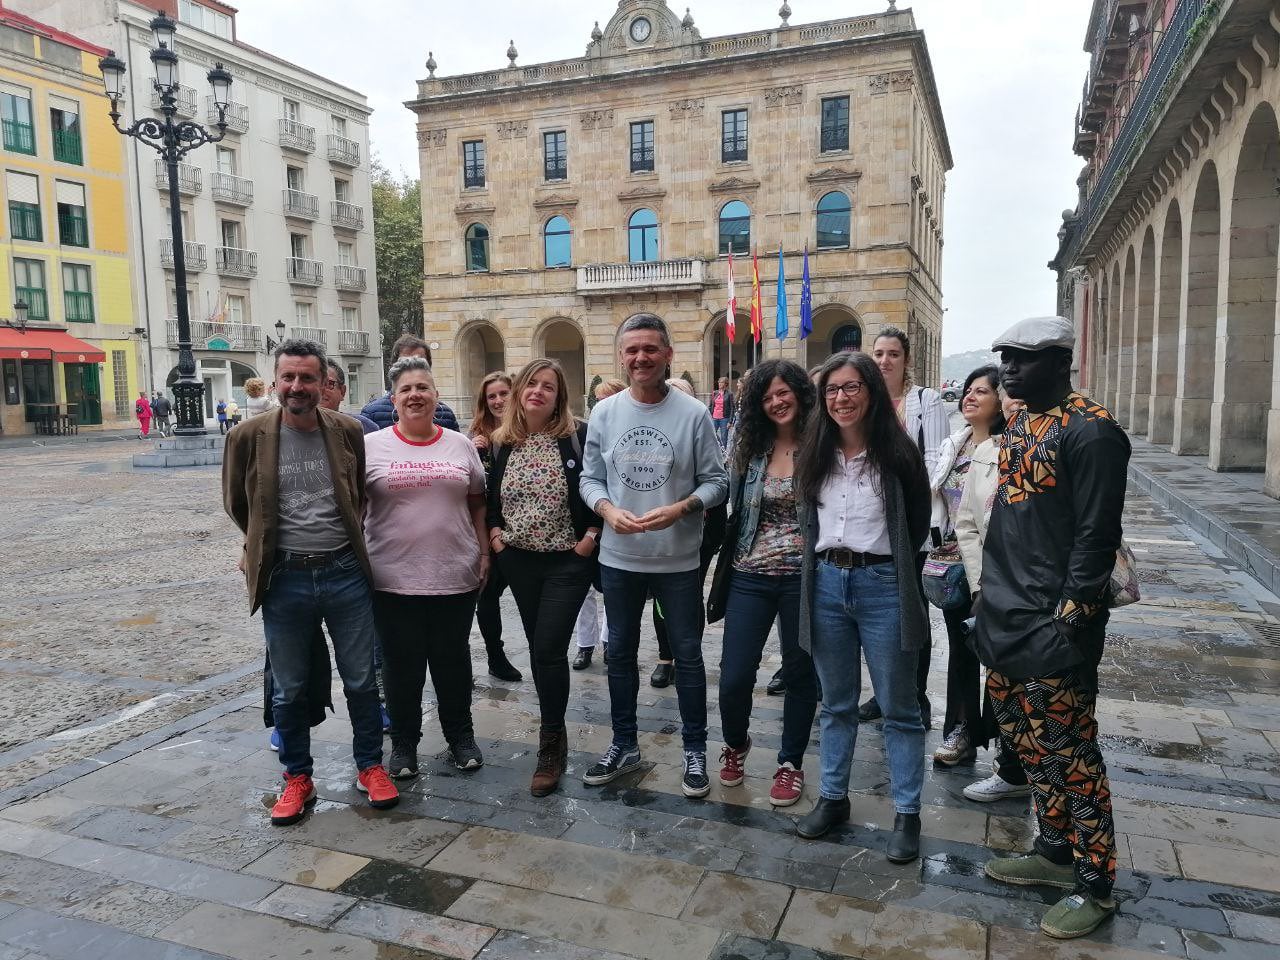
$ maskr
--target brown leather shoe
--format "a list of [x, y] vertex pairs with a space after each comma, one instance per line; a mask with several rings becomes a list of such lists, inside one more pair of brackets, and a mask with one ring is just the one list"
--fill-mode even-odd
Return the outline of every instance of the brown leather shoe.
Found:
[[556, 732], [541, 731], [537, 766], [533, 775], [531, 785], [531, 794], [535, 797], [545, 797], [556, 789], [567, 765], [567, 732], [562, 729]]

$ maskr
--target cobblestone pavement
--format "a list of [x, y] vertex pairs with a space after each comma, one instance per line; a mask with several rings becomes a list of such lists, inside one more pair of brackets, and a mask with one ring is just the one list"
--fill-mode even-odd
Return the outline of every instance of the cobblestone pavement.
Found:
[[[882, 857], [892, 815], [878, 729], [864, 728], [855, 760], [852, 825], [816, 843], [794, 837], [792, 812], [771, 810], [767, 794], [780, 725], [780, 703], [759, 692], [745, 785], [693, 802], [680, 795], [678, 720], [674, 693], [643, 687], [640, 713], [644, 769], [602, 790], [582, 787], [580, 772], [608, 742], [608, 701], [600, 663], [575, 676], [570, 716], [571, 770], [560, 792], [540, 801], [527, 794], [538, 724], [531, 682], [504, 684], [485, 678], [477, 636], [475, 717], [487, 765], [465, 776], [431, 755], [444, 748], [429, 710], [422, 771], [393, 812], [372, 812], [351, 785], [350, 728], [342, 711], [316, 730], [318, 805], [295, 828], [271, 828], [266, 815], [281, 781], [259, 717], [260, 624], [248, 619], [234, 563], [238, 539], [218, 507], [215, 471], [134, 472], [124, 464], [132, 443], [5, 451], [0, 469], [10, 505], [0, 538], [0, 958], [482, 958], [802, 960], [848, 956], [880, 960], [1227, 958], [1275, 960], [1280, 950], [1280, 603], [1143, 497], [1131, 496], [1125, 530], [1142, 566], [1146, 599], [1114, 616], [1099, 715], [1120, 831], [1119, 916], [1087, 940], [1059, 945], [1035, 931], [1052, 893], [999, 887], [981, 874], [989, 848], [1021, 849], [1032, 833], [1025, 800], [972, 805], [960, 789], [988, 766], [927, 771], [922, 861], [898, 868]], [[938, 624], [930, 685], [940, 715], [946, 640]], [[508, 648], [527, 675], [528, 662], [513, 609], [507, 607]], [[720, 633], [713, 627], [706, 638], [709, 683], [714, 696]], [[773, 646], [760, 685], [778, 663]]]

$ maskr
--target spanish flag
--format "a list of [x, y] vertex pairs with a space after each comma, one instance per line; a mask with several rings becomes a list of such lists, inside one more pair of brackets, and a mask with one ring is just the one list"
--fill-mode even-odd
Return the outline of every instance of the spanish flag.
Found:
[[759, 344], [762, 339], [762, 313], [757, 252], [753, 246], [752, 295], [750, 318], [751, 331], [755, 343]]

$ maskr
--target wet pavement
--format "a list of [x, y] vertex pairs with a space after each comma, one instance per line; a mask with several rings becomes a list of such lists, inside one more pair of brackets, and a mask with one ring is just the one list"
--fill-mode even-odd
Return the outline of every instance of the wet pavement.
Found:
[[[762, 690], [779, 659], [772, 643], [761, 672], [745, 783], [694, 802], [681, 796], [675, 692], [642, 687], [639, 713], [644, 767], [605, 789], [583, 787], [580, 773], [609, 742], [608, 701], [601, 663], [572, 676], [570, 773], [557, 794], [538, 800], [527, 793], [538, 736], [533, 685], [488, 679], [477, 635], [474, 711], [485, 767], [465, 775], [448, 766], [430, 702], [419, 778], [405, 785], [396, 810], [373, 812], [351, 785], [350, 732], [336, 682], [338, 713], [314, 731], [320, 803], [294, 828], [272, 828], [266, 816], [279, 786], [279, 767], [260, 722], [260, 624], [248, 619], [234, 564], [237, 536], [218, 508], [215, 470], [132, 471], [130, 443], [5, 452], [0, 465], [10, 507], [0, 539], [0, 810], [0, 958], [516, 958], [724, 960], [1025, 958], [1123, 960], [1159, 956], [1275, 960], [1280, 950], [1280, 602], [1208, 542], [1141, 494], [1131, 494], [1125, 531], [1143, 572], [1144, 602], [1114, 612], [1099, 717], [1120, 834], [1119, 915], [1088, 939], [1062, 945], [1037, 933], [1039, 919], [1056, 894], [997, 886], [981, 872], [991, 850], [1023, 850], [1033, 833], [1025, 799], [978, 805], [963, 799], [962, 787], [990, 770], [986, 751], [972, 767], [927, 770], [921, 862], [895, 867], [882, 856], [893, 818], [879, 730], [864, 726], [856, 751], [850, 826], [814, 843], [796, 838], [792, 822], [812, 801], [778, 812], [766, 802], [780, 731], [780, 702]], [[940, 727], [947, 640], [938, 623], [930, 684]], [[713, 751], [721, 745], [714, 699], [720, 631], [706, 638]], [[505, 617], [512, 660], [528, 675], [528, 656], [509, 598]], [[646, 630], [641, 661], [652, 664], [655, 644]], [[816, 779], [816, 741], [805, 766]]]

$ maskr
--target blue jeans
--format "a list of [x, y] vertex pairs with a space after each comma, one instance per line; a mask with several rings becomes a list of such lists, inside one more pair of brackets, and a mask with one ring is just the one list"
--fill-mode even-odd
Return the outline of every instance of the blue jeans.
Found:
[[844, 569], [820, 561], [817, 566], [811, 646], [823, 693], [820, 721], [821, 795], [829, 799], [844, 799], [847, 794], [859, 723], [857, 713], [861, 682], [860, 652], [866, 659], [874, 693], [884, 715], [883, 733], [896, 812], [919, 814], [924, 770], [924, 730], [916, 693], [915, 674], [918, 654], [901, 650], [899, 594], [895, 566], [891, 563]]
[[609, 642], [607, 666], [614, 745], [626, 748], [637, 745], [636, 715], [639, 680], [637, 657], [641, 620], [650, 593], [661, 607], [675, 661], [675, 684], [683, 725], [682, 734], [684, 750], [706, 753], [706, 679], [701, 647], [704, 618], [700, 569], [671, 573], [645, 573], [620, 570], [601, 563], [600, 574], [608, 624]]
[[727, 419], [713, 419], [713, 425], [716, 436], [722, 448], [726, 448], [728, 444], [731, 421]]
[[798, 645], [800, 575], [770, 576], [733, 569], [731, 573], [725, 612], [719, 688], [721, 723], [726, 744], [739, 751], [747, 745], [752, 698], [762, 653], [776, 617], [781, 641], [782, 672], [786, 685], [783, 707], [781, 747], [778, 753], [778, 765], [788, 762], [800, 770], [810, 737], [818, 699], [817, 680], [811, 656]]
[[382, 727], [373, 665], [375, 634], [370, 588], [355, 553], [349, 550], [327, 567], [314, 569], [289, 569], [277, 562], [262, 607], [263, 623], [274, 683], [273, 717], [281, 738], [280, 761], [290, 775], [313, 773], [307, 691], [311, 660], [310, 647], [322, 623], [328, 628], [353, 730], [353, 755], [359, 771], [382, 763]]

